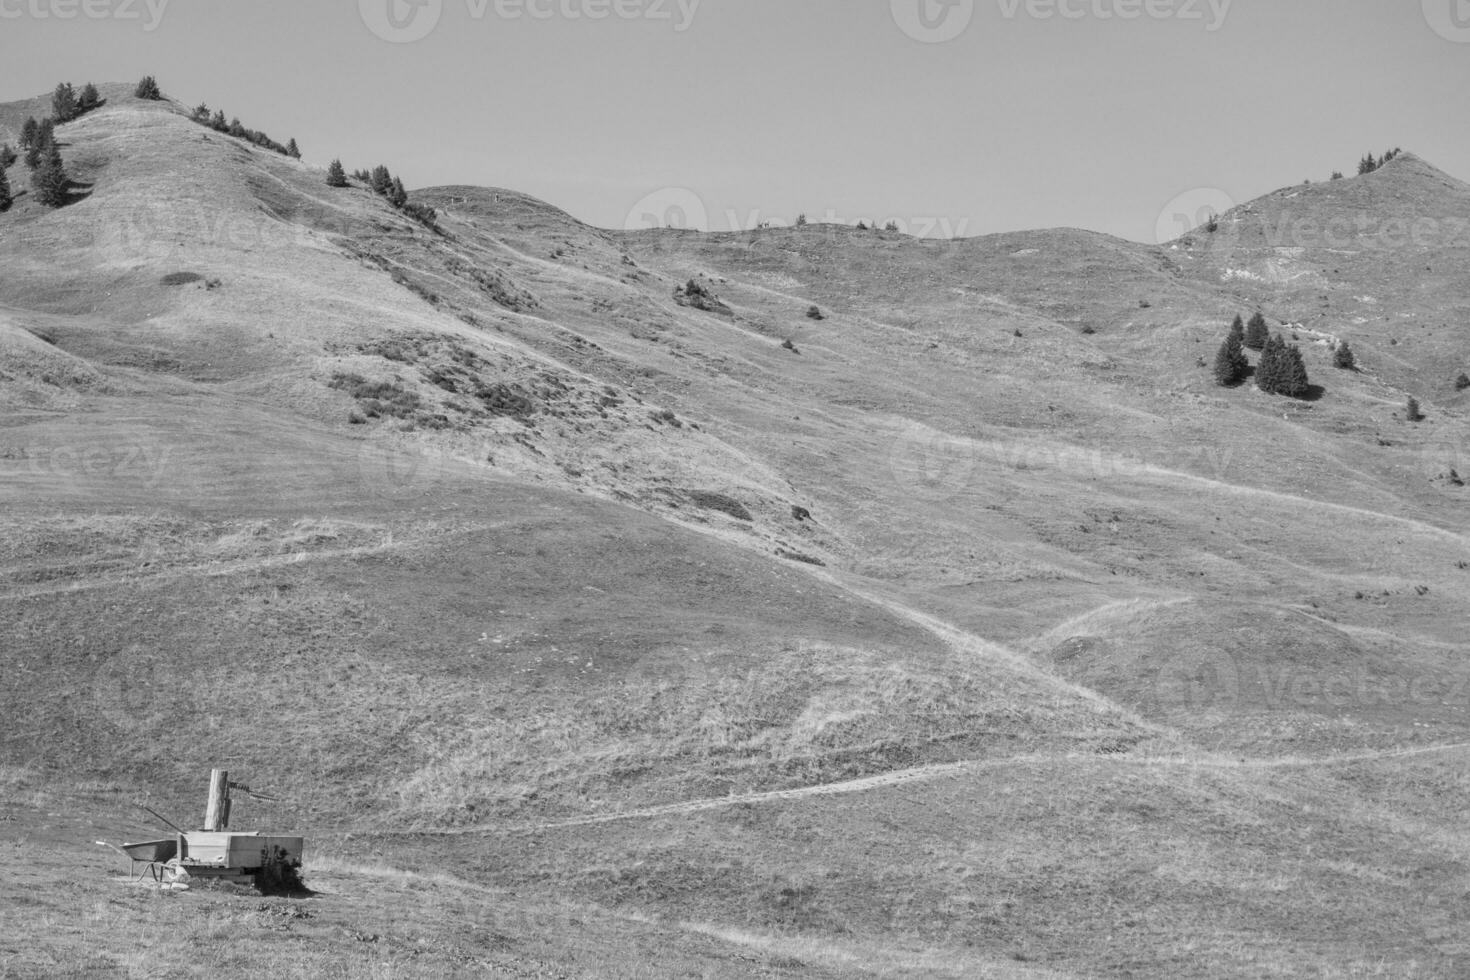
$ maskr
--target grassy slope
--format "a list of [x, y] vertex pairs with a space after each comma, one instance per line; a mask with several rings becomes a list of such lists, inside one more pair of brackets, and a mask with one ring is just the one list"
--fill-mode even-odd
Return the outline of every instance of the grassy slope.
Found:
[[[1235, 763], [1467, 742], [1460, 632], [1467, 613], [1465, 495], [1439, 478], [1466, 429], [1451, 405], [1417, 429], [1392, 418], [1402, 376], [1332, 376], [1325, 398], [1305, 406], [1214, 388], [1199, 368], [1235, 308], [1276, 300], [1200, 272], [1170, 250], [1061, 230], [943, 245], [826, 227], [725, 236], [601, 233], [516, 193], [447, 187], [415, 196], [446, 210], [441, 237], [400, 220], [363, 189], [329, 192], [318, 173], [109, 91], [109, 107], [61, 130], [88, 197], [55, 214], [21, 206], [1, 220], [0, 370], [5, 370], [3, 614], [8, 621], [5, 758], [15, 821], [48, 841], [78, 834], [54, 813], [76, 779], [106, 779], [85, 808], [118, 811], [132, 794], [190, 813], [202, 768], [224, 763], [291, 798], [254, 818], [312, 833], [322, 879], [344, 882], [314, 940], [389, 973], [416, 954], [446, 974], [539, 951], [572, 975], [639, 975], [640, 962], [715, 974], [1108, 975], [1452, 975], [1466, 851], [1454, 824], [1466, 801], [1455, 752], [1287, 770]], [[344, 371], [419, 398], [406, 417], [347, 422], [365, 404], [329, 384]], [[381, 920], [380, 861], [418, 867], [423, 919]], [[82, 884], [77, 901], [102, 901], [94, 939], [162, 920]], [[562, 901], [584, 903], [574, 922], [524, 916], [499, 947], [474, 927]], [[733, 310], [725, 317], [675, 305], [673, 285], [701, 275]], [[70, 938], [52, 938], [0, 962], [36, 971], [77, 954]], [[509, 386], [536, 409], [520, 419], [477, 397], [475, 384]], [[817, 796], [768, 794], [889, 774], [917, 777]], [[1371, 179], [1407, 181], [1416, 199], [1433, 180], [1404, 161]], [[381, 922], [385, 942], [364, 959], [348, 934]], [[59, 854], [44, 865], [63, 875], [91, 874]], [[1315, 379], [1330, 375], [1324, 351], [1307, 351]]]

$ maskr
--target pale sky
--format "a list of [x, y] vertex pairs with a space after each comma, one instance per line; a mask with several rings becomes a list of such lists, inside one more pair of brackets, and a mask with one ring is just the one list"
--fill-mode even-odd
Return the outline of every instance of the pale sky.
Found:
[[[642, 204], [697, 201], [713, 230], [796, 217], [874, 218], [968, 235], [1053, 226], [1083, 227], [1148, 242], [1178, 195], [1208, 189], [1236, 202], [1339, 169], [1351, 174], [1363, 153], [1401, 145], [1461, 179], [1470, 178], [1470, 129], [1463, 124], [1470, 85], [1470, 0], [331, 0], [0, 0], [0, 102], [41, 94], [60, 81], [123, 81], [154, 73], [166, 93], [190, 105], [203, 101], [282, 141], [294, 136], [314, 164], [340, 156], [349, 169], [385, 163], [411, 187], [458, 183], [508, 187], [538, 196], [600, 227], [624, 227]], [[382, 39], [425, 33], [404, 44]]]

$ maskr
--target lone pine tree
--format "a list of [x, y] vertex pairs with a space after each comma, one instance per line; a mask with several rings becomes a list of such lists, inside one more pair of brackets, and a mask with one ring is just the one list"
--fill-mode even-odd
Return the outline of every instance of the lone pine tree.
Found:
[[6, 174], [4, 169], [0, 167], [0, 214], [6, 211], [12, 206], [13, 198], [11, 188]]
[[1334, 365], [1339, 369], [1351, 371], [1357, 370], [1355, 355], [1348, 342], [1344, 340], [1338, 346], [1334, 354]]
[[343, 188], [349, 186], [347, 178], [342, 165], [340, 159], [334, 159], [329, 165], [326, 180], [327, 186], [338, 188]]

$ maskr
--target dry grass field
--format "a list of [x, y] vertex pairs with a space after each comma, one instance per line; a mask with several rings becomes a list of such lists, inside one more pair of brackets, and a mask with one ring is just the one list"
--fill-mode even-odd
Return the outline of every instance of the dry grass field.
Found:
[[[601, 231], [514, 191], [452, 186], [413, 193], [441, 212], [437, 233], [408, 219], [362, 185], [329, 189], [320, 170], [195, 125], [180, 104], [137, 102], [126, 86], [104, 86], [105, 107], [58, 129], [77, 199], [52, 212], [22, 196], [0, 219], [0, 628], [0, 973], [6, 976], [1459, 978], [1470, 972], [1470, 642], [1470, 419], [1453, 379], [1469, 367], [1470, 188], [1409, 153], [1368, 177], [1286, 189], [1222, 215], [1219, 228], [1153, 247], [1067, 229], [942, 242], [830, 225], [724, 234]], [[274, 898], [225, 887], [166, 892], [128, 886], [113, 844], [159, 830], [136, 803], [193, 822], [212, 766], [282, 798], [241, 803], [235, 825], [307, 835], [306, 896]], [[1300, 345], [1318, 392], [1304, 401], [1215, 386], [1209, 365], [1233, 315], [1257, 311]], [[37, 101], [0, 106], [0, 142], [12, 142]], [[674, 297], [695, 279], [725, 307], [703, 311]], [[1351, 340], [1361, 371], [1332, 367], [1335, 339]]]

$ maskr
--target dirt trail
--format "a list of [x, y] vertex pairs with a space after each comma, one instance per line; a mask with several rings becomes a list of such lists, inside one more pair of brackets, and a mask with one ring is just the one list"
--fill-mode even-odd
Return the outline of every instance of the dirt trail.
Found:
[[36, 597], [126, 586], [149, 585], [184, 578], [217, 578], [317, 561], [359, 558], [404, 550], [424, 543], [421, 538], [341, 549], [307, 551], [186, 565], [150, 572], [135, 574], [122, 573], [64, 580], [51, 584], [17, 588], [0, 591], [0, 602], [28, 600]]
[[[978, 760], [922, 766], [843, 782], [688, 801], [635, 810], [552, 821], [477, 826], [421, 833], [426, 835], [447, 837], [492, 834], [532, 833], [688, 815], [734, 807], [863, 793], [946, 778], [1026, 765], [1052, 765], [1072, 762], [1105, 765], [1229, 771], [1325, 768], [1470, 750], [1470, 743], [1454, 743], [1412, 748], [1308, 758], [1242, 759], [1211, 756], [1183, 757], [1081, 754], [1031, 754], [992, 760]], [[375, 837], [416, 836], [415, 832], [385, 833], [363, 829], [357, 833]]]

